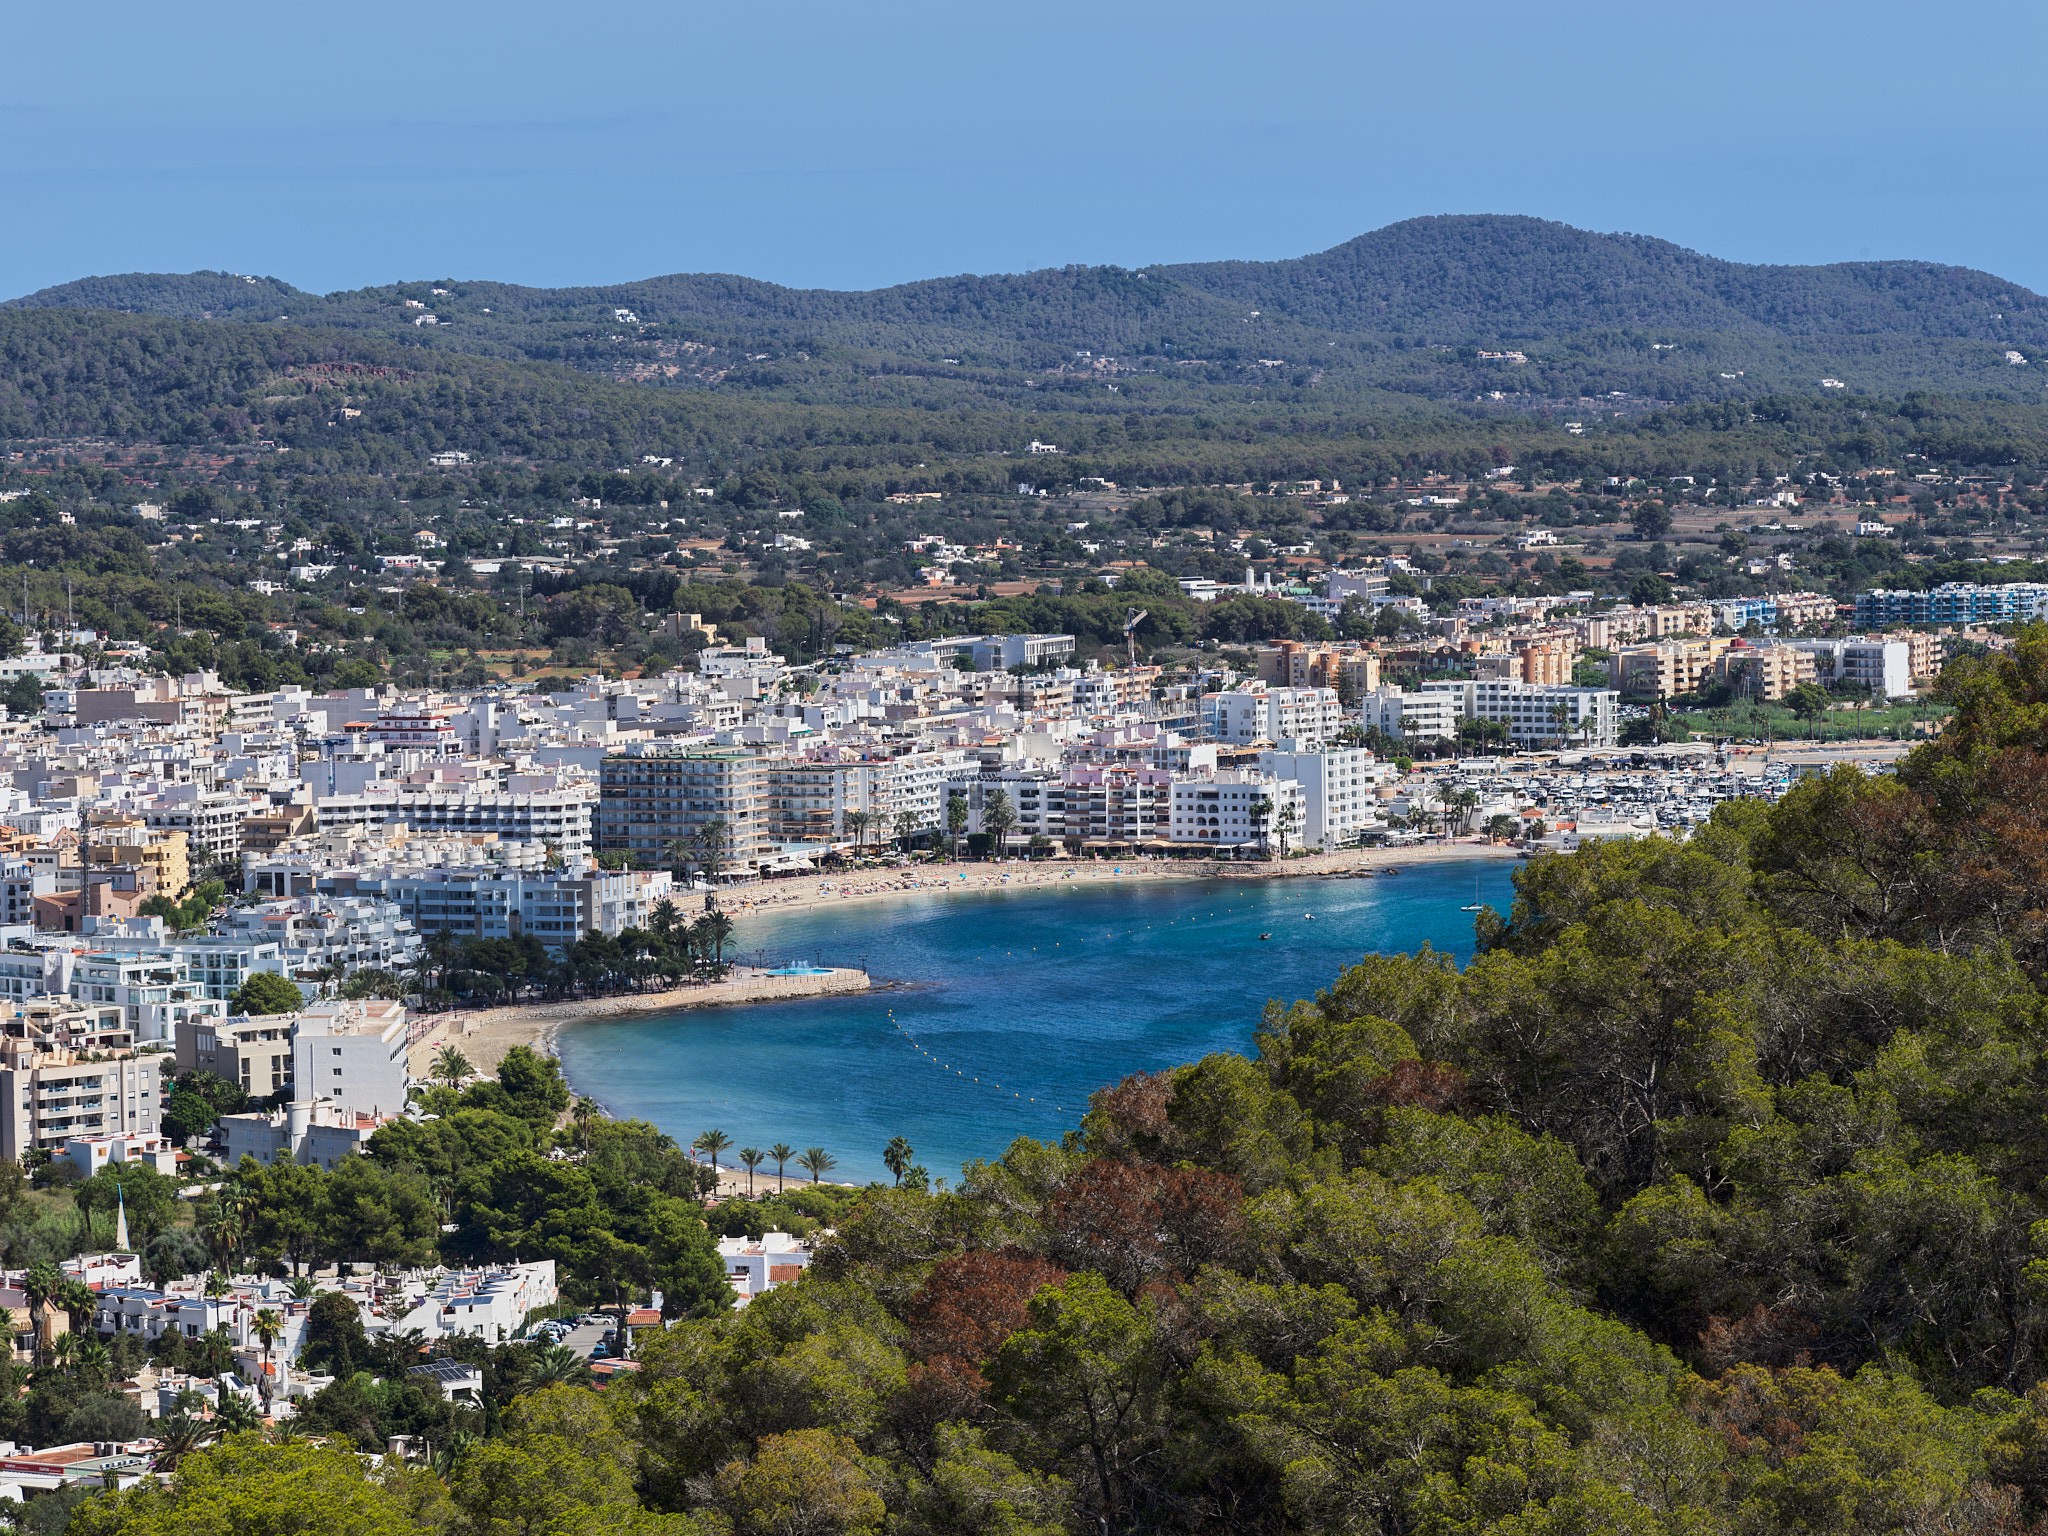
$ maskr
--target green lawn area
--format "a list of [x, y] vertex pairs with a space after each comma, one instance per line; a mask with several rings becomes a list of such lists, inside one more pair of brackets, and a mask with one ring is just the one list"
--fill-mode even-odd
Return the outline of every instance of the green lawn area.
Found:
[[1780, 704], [1740, 703], [1712, 709], [1672, 710], [1672, 718], [1683, 722], [1693, 737], [1729, 737], [1740, 739], [1834, 741], [1879, 738], [1914, 740], [1932, 733], [1951, 711], [1947, 704], [1915, 700], [1881, 708], [1836, 704], [1821, 721], [1807, 721]]

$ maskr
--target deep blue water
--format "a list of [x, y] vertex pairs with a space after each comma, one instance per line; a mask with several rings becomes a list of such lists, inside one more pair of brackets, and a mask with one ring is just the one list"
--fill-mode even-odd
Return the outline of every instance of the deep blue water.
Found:
[[1466, 960], [1473, 946], [1473, 915], [1459, 909], [1476, 898], [1505, 911], [1512, 895], [1508, 860], [1411, 867], [1395, 878], [1329, 880], [1141, 882], [920, 896], [806, 912], [739, 917], [738, 944], [781, 961], [865, 964], [876, 981], [901, 984], [862, 996], [709, 1009], [564, 1027], [558, 1045], [569, 1080], [615, 1116], [647, 1119], [685, 1143], [707, 1128], [723, 1129], [738, 1147], [824, 1146], [839, 1159], [834, 1178], [885, 1177], [879, 1154], [892, 1135], [905, 1135], [933, 1174], [953, 1177], [966, 1159], [997, 1155], [1018, 1134], [1054, 1138], [1077, 1123], [1090, 1092], [1133, 1071], [1169, 1067], [1217, 1050], [1247, 1050], [1266, 1001], [1309, 997], [1367, 951], [1412, 951], [1426, 942]]

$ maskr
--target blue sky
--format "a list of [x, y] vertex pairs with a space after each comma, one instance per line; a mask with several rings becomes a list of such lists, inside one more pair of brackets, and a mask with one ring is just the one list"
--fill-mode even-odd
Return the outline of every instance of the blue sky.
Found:
[[0, 22], [0, 297], [91, 273], [209, 268], [270, 274], [319, 291], [410, 278], [494, 278], [553, 285], [717, 269], [803, 285], [863, 287], [958, 271], [1304, 254], [1399, 218], [1434, 212], [1515, 212], [1661, 236], [1731, 259], [1806, 262], [1906, 255], [1978, 266], [2048, 291], [2040, 74], [2048, 49], [2048, 8], [2034, 3], [1751, 3], [1263, 0], [1263, 4], [881, 0], [707, 6], [694, 0], [304, 4], [68, 2], [6, 7]]

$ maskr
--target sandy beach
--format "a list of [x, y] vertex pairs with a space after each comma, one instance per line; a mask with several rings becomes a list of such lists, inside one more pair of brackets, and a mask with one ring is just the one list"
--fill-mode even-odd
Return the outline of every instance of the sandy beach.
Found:
[[725, 887], [719, 894], [720, 905], [731, 914], [793, 911], [951, 891], [976, 892], [1035, 888], [1079, 883], [1114, 884], [1166, 880], [1219, 879], [1264, 880], [1344, 876], [1391, 867], [1486, 858], [1516, 858], [1516, 849], [1477, 838], [1399, 848], [1354, 849], [1271, 862], [1147, 859], [917, 865], [895, 870], [862, 870], [759, 881]]
[[789, 999], [868, 990], [870, 978], [858, 969], [834, 968], [819, 974], [779, 975], [740, 966], [726, 980], [661, 991], [453, 1012], [438, 1017], [432, 1030], [410, 1046], [409, 1067], [415, 1079], [430, 1076], [433, 1055], [444, 1045], [455, 1045], [481, 1075], [493, 1073], [506, 1052], [516, 1045], [536, 1046], [551, 1054], [553, 1034], [563, 1023], [677, 1011], [681, 1009]]
[[[1387, 868], [1476, 859], [1513, 859], [1517, 850], [1480, 839], [1465, 839], [1400, 848], [1348, 850], [1274, 862], [1166, 860], [1010, 862], [1001, 864], [927, 865], [735, 884], [720, 891], [720, 905], [734, 916], [813, 909], [853, 902], [883, 904], [912, 897], [1039, 888], [1073, 884], [1128, 884], [1169, 880], [1338, 878]], [[513, 1045], [531, 1045], [551, 1052], [554, 1033], [564, 1023], [867, 990], [870, 979], [858, 969], [840, 968], [821, 975], [778, 976], [744, 967], [724, 981], [670, 990], [449, 1013], [410, 1049], [413, 1076], [427, 1077], [434, 1052], [453, 1043], [479, 1072], [489, 1074]]]

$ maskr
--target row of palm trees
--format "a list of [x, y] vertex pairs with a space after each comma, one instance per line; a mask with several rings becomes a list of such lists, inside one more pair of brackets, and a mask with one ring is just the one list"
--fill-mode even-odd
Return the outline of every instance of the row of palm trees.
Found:
[[387, 978], [394, 990], [406, 987], [424, 994], [442, 993], [517, 1001], [522, 994], [569, 995], [639, 989], [651, 982], [676, 983], [725, 973], [724, 951], [734, 937], [735, 923], [728, 914], [714, 907], [693, 921], [667, 898], [653, 907], [648, 928], [627, 927], [614, 936], [594, 931], [577, 938], [556, 958], [529, 934], [516, 939], [461, 939], [444, 930], [431, 934], [408, 976]]
[[893, 825], [894, 838], [902, 851], [908, 852], [919, 830], [916, 816], [909, 811], [898, 812], [890, 824], [881, 814], [855, 810], [846, 813], [843, 819], [847, 830], [853, 835], [856, 857], [861, 856], [868, 833], [872, 830], [879, 836], [886, 825]]
[[[755, 1171], [770, 1160], [776, 1165], [777, 1193], [783, 1191], [785, 1166], [792, 1161], [809, 1175], [814, 1186], [824, 1174], [836, 1166], [836, 1158], [822, 1148], [809, 1148], [799, 1155], [787, 1144], [778, 1143], [768, 1149], [742, 1148], [737, 1155], [739, 1164], [748, 1171], [747, 1195], [752, 1199]], [[899, 1135], [892, 1138], [883, 1150], [883, 1161], [899, 1187], [914, 1164], [915, 1151], [905, 1137]], [[701, 1133], [691, 1144], [693, 1149], [707, 1157], [715, 1181], [719, 1156], [732, 1146], [731, 1138], [721, 1130], [713, 1129]]]
[[[753, 1198], [755, 1172], [767, 1162], [774, 1162], [778, 1194], [784, 1189], [786, 1166], [792, 1162], [809, 1175], [812, 1184], [816, 1185], [825, 1173], [836, 1167], [837, 1159], [822, 1147], [810, 1147], [800, 1154], [787, 1144], [779, 1142], [764, 1150], [751, 1147], [741, 1148], [737, 1154], [738, 1163], [747, 1170], [747, 1197]], [[729, 1134], [713, 1128], [702, 1133], [691, 1142], [692, 1149], [708, 1159], [715, 1186], [719, 1170], [719, 1157], [733, 1145]]]

